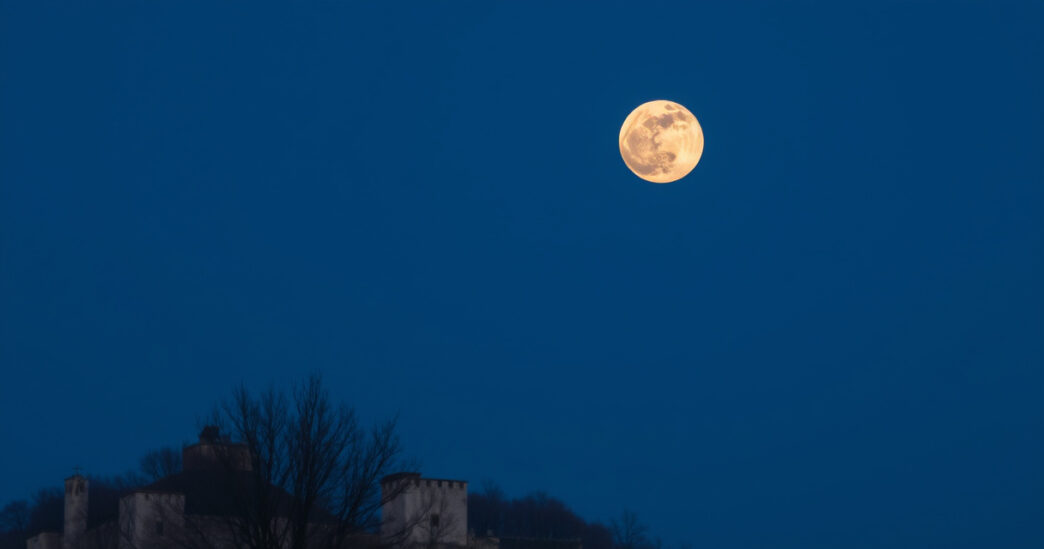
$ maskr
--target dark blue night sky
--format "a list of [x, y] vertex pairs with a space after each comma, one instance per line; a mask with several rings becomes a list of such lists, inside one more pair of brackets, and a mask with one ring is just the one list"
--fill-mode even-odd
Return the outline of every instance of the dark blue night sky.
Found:
[[[315, 2], [294, 8], [248, 3], [2, 1], [0, 5], [0, 369], [0, 503], [58, 483], [78, 465], [97, 475], [124, 471], [147, 449], [194, 439], [198, 419], [242, 381], [254, 389], [299, 380], [315, 369], [369, 420], [400, 413], [403, 442], [431, 476], [498, 481], [511, 496], [544, 489], [596, 520], [633, 508], [666, 542], [718, 548], [1043, 547], [1044, 528], [1044, 4], [981, 2], [460, 3]], [[645, 183], [626, 170], [617, 150], [618, 127], [633, 107], [658, 97], [681, 102], [699, 118], [707, 137], [703, 160], [688, 177], [669, 186]]]

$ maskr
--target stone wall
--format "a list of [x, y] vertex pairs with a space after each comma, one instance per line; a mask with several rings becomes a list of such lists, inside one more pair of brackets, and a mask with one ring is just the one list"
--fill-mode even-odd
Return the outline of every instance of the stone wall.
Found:
[[387, 476], [381, 483], [383, 497], [395, 496], [382, 507], [381, 537], [384, 543], [402, 546], [424, 545], [463, 546], [467, 544], [467, 485], [466, 481], [421, 478], [416, 472]]
[[172, 544], [171, 540], [180, 533], [184, 525], [184, 513], [185, 499], [183, 495], [174, 493], [152, 492], [132, 492], [120, 499], [119, 514], [120, 549], [129, 549], [145, 547], [161, 547]]

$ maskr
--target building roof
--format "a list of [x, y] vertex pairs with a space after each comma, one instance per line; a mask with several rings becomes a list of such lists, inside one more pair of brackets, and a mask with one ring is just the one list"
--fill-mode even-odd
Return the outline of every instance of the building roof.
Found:
[[[171, 475], [134, 491], [138, 493], [175, 493], [185, 495], [185, 514], [228, 516], [238, 514], [247, 510], [246, 506], [258, 496], [273, 502], [277, 508], [273, 511], [276, 516], [284, 516], [289, 513], [293, 496], [281, 488], [271, 485], [266, 488], [260, 488], [256, 478], [250, 471], [192, 470]], [[259, 493], [263, 489], [270, 490], [270, 499]]]

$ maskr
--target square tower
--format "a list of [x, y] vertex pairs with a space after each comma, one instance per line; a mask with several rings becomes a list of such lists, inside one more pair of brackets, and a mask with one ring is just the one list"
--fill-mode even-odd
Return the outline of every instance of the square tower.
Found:
[[395, 547], [433, 547], [464, 546], [467, 542], [467, 481], [422, 478], [420, 473], [397, 473], [383, 478], [381, 482], [382, 501], [381, 522], [381, 542]]

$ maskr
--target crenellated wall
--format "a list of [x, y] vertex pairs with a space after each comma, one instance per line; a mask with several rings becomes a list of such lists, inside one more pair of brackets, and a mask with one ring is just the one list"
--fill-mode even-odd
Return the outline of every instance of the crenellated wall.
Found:
[[450, 545], [463, 546], [467, 544], [467, 481], [422, 478], [419, 473], [400, 473], [383, 478], [381, 482], [382, 498], [387, 500], [382, 509], [381, 537], [383, 543], [401, 546], [426, 545]]

